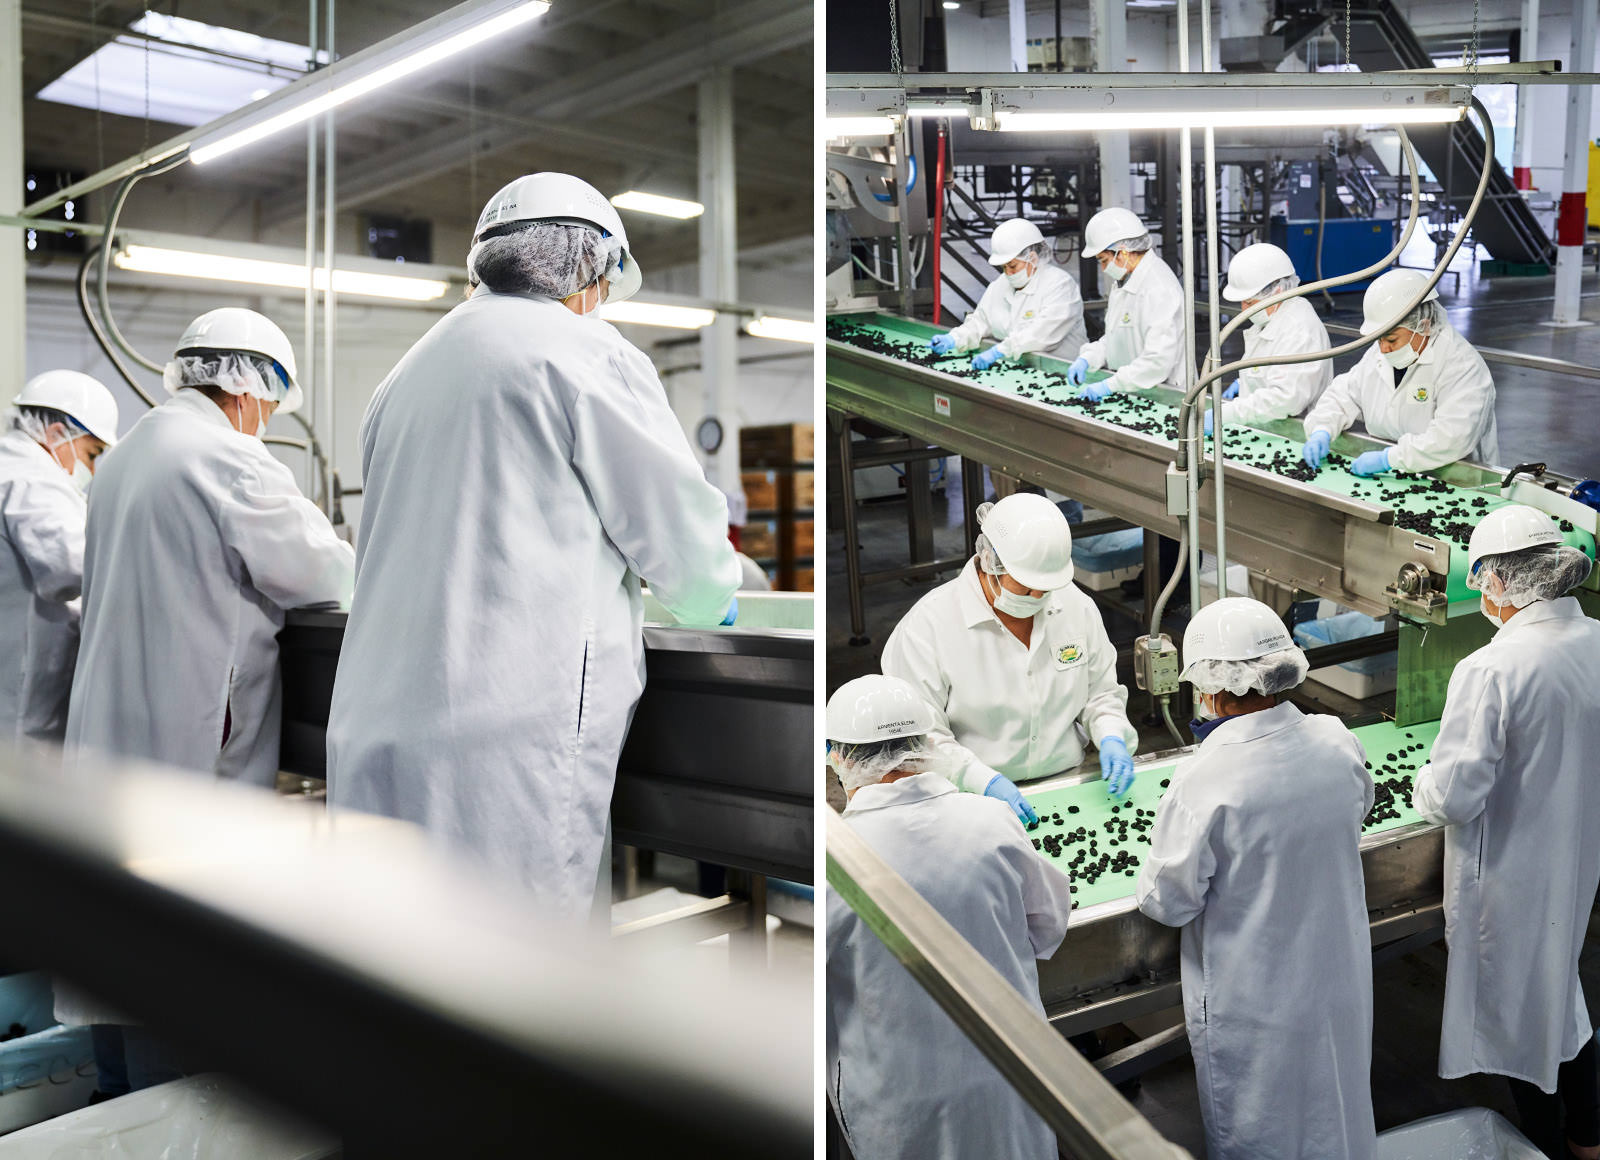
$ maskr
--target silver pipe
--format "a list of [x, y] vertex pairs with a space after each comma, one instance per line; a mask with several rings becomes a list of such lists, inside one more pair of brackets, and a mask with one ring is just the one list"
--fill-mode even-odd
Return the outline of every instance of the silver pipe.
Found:
[[[324, 142], [324, 275], [326, 280], [323, 292], [323, 365], [319, 381], [319, 394], [324, 400], [324, 429], [322, 441], [329, 451], [324, 463], [323, 493], [325, 502], [324, 509], [331, 516], [333, 499], [330, 460], [337, 453], [335, 409], [336, 380], [334, 363], [335, 355], [336, 296], [333, 277], [336, 242], [336, 111], [330, 109], [325, 115]], [[326, 0], [326, 24], [325, 49], [330, 65], [335, 61], [336, 43], [335, 30], [336, 0]]]
[[[1218, 233], [1218, 205], [1214, 129], [1208, 125], [1204, 131], [1205, 193], [1207, 201], [1207, 247], [1210, 353], [1207, 365], [1213, 365], [1220, 357], [1219, 316], [1219, 291], [1220, 267]], [[1224, 437], [1221, 404], [1222, 383], [1213, 383], [1212, 411], [1214, 418], [1213, 459], [1218, 598], [1228, 596], [1224, 478]], [[1202, 71], [1208, 73], [1213, 70], [1210, 9], [1211, 0], [1201, 0]]]
[[[320, 400], [315, 352], [316, 324], [316, 296], [314, 271], [317, 263], [317, 201], [316, 196], [318, 165], [316, 118], [309, 118], [306, 127], [306, 145], [307, 167], [305, 207], [305, 261], [307, 280], [303, 303], [303, 332], [301, 384], [307, 401], [306, 406], [313, 415]], [[318, 47], [318, 0], [308, 0], [308, 72], [316, 72]], [[311, 468], [316, 474], [323, 510], [327, 511], [330, 497], [322, 488], [324, 477], [314, 463]]]

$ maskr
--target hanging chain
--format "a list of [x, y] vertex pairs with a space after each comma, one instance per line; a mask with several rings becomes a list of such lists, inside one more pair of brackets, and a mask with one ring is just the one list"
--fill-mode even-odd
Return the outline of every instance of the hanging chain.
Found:
[[1344, 50], [1344, 67], [1348, 71], [1351, 65], [1351, 0], [1346, 0], [1344, 26], [1345, 39]]
[[92, 54], [93, 73], [95, 94], [95, 133], [98, 171], [105, 169], [104, 154], [102, 106], [100, 78], [100, 37], [98, 27], [99, 0], [90, 0], [90, 13], [91, 33], [93, 45]]
[[1480, 50], [1480, 0], [1474, 0], [1472, 32], [1469, 52], [1463, 51], [1471, 74], [1470, 87], [1475, 91], [1477, 82]]
[[897, 15], [898, 0], [889, 0], [890, 36], [890, 56], [891, 70], [898, 76], [903, 77], [903, 65], [901, 57]]

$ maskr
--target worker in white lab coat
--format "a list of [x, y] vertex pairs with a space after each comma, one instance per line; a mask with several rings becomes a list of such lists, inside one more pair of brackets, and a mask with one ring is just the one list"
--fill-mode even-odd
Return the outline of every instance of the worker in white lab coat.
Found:
[[447, 845], [536, 893], [551, 916], [575, 921], [588, 915], [596, 899], [617, 762], [644, 680], [641, 579], [680, 622], [704, 627], [732, 621], [742, 571], [727, 536], [728, 502], [703, 476], [649, 360], [595, 311], [636, 291], [641, 279], [616, 212], [597, 190], [574, 176], [546, 172], [520, 178], [495, 195], [483, 212], [468, 264], [482, 284], [409, 350], [375, 393], [361, 427], [364, 491], [355, 592], [333, 694], [328, 735], [329, 797], [334, 804], [415, 821]]
[[60, 742], [63, 736], [78, 639], [86, 512], [85, 493], [100, 454], [117, 441], [118, 409], [112, 394], [90, 375], [59, 369], [34, 377], [15, 398], [10, 430], [0, 437], [0, 538], [10, 550], [0, 554], [0, 745], [27, 741]]
[[970, 360], [973, 369], [981, 370], [1031, 352], [1071, 359], [1086, 340], [1081, 293], [1075, 279], [1051, 261], [1048, 245], [1036, 224], [1020, 218], [1003, 221], [991, 237], [989, 263], [1003, 271], [986, 289], [978, 304], [962, 324], [946, 334], [934, 336], [928, 344], [939, 355], [976, 349], [987, 337], [999, 340]]
[[1417, 774], [1412, 801], [1422, 816], [1446, 829], [1446, 934], [1449, 951], [1438, 1074], [1448, 1079], [1480, 1072], [1508, 1076], [1529, 1139], [1553, 1156], [1569, 1154], [1557, 1141], [1560, 1104], [1566, 1105], [1566, 1136], [1573, 1156], [1600, 1157], [1594, 1032], [1580, 983], [1579, 958], [1600, 878], [1600, 783], [1595, 779], [1594, 756], [1600, 749], [1600, 628], [1567, 592], [1586, 579], [1592, 564], [1581, 550], [1564, 546], [1556, 523], [1537, 509], [1516, 505], [1489, 513], [1475, 529], [1469, 543], [1469, 586], [1481, 592], [1482, 611], [1498, 628], [1493, 640], [1458, 663], [1451, 675], [1444, 712], [1430, 762]]
[[[850, 798], [843, 817], [880, 858], [940, 914], [1043, 1017], [1036, 960], [1052, 955], [1064, 939], [1071, 907], [1070, 880], [1038, 855], [1016, 821], [1000, 803], [958, 792], [938, 771], [944, 760], [930, 739], [934, 714], [909, 685], [892, 677], [868, 676], [843, 684], [826, 706], [829, 759]], [[829, 891], [826, 909], [826, 1082], [830, 1104], [857, 1160], [973, 1160], [982, 1156], [1018, 1160], [1055, 1160], [1055, 1135], [838, 894]]]
[[896, 626], [883, 651], [882, 671], [909, 682], [934, 709], [933, 740], [949, 763], [948, 774], [960, 789], [1005, 800], [1027, 825], [1038, 817], [1014, 784], [1074, 770], [1083, 759], [1085, 740], [1098, 744], [1102, 774], [1112, 794], [1122, 794], [1132, 783], [1137, 734], [1126, 716], [1127, 690], [1116, 681], [1116, 655], [1095, 604], [1072, 584], [1071, 530], [1060, 510], [1043, 496], [1019, 493], [978, 509], [982, 530], [976, 553], [957, 578], [924, 595]]
[[270, 454], [261, 439], [271, 414], [300, 406], [292, 348], [280, 328], [255, 311], [224, 307], [201, 316], [188, 327], [164, 373], [171, 399], [143, 416], [98, 468], [87, 520], [82, 639], [68, 716], [67, 746], [156, 761], [271, 787], [278, 771], [280, 704], [277, 637], [287, 608], [338, 601], [350, 592], [354, 556], [320, 511], [301, 494], [290, 471]]
[[[1098, 259], [1101, 271], [1114, 282], [1108, 297], [1104, 336], [1081, 347], [1067, 373], [1070, 383], [1083, 386], [1082, 397], [1096, 402], [1119, 390], [1182, 386], [1185, 363], [1193, 357], [1184, 350], [1183, 288], [1171, 269], [1152, 250], [1153, 240], [1139, 216], [1119, 206], [1097, 212], [1085, 226], [1084, 256]], [[1108, 368], [1114, 373], [1106, 380], [1084, 384], [1088, 372]]]
[[1178, 767], [1158, 808], [1152, 843], [1135, 886], [1137, 903], [1146, 916], [1182, 930], [1181, 971], [1186, 1025], [1193, 1055], [1210, 1160], [1370, 1160], [1376, 1147], [1370, 1089], [1372, 1010], [1371, 950], [1359, 846], [1363, 821], [1374, 801], [1374, 789], [1360, 744], [1336, 717], [1307, 715], [1280, 696], [1304, 681], [1308, 663], [1277, 616], [1264, 604], [1245, 598], [1223, 598], [1202, 609], [1188, 625], [1183, 644], [1184, 675], [1199, 695], [1198, 752]]
[[[1223, 392], [1222, 414], [1226, 425], [1255, 425], [1304, 414], [1319, 398], [1333, 377], [1333, 360], [1323, 359], [1307, 362], [1246, 368]], [[1327, 329], [1309, 300], [1303, 296], [1287, 299], [1249, 316], [1243, 336], [1245, 359], [1321, 353], [1331, 349]], [[1257, 243], [1240, 249], [1228, 266], [1228, 283], [1222, 290], [1223, 297], [1248, 309], [1265, 299], [1291, 290], [1300, 283], [1291, 260], [1282, 249], [1269, 243]], [[1213, 416], [1209, 408], [1205, 414], [1205, 434], [1213, 433]]]
[[[281, 701], [277, 638], [289, 607], [338, 602], [351, 590], [354, 553], [260, 440], [273, 412], [291, 412], [302, 403], [292, 348], [280, 328], [255, 311], [225, 307], [200, 316], [187, 328], [163, 377], [171, 398], [142, 417], [96, 469], [86, 525], [81, 646], [68, 711], [66, 746], [75, 754], [94, 752], [140, 758], [270, 788], [277, 779]], [[72, 989], [57, 987], [56, 1014], [66, 1024], [94, 1024], [102, 1091], [153, 1086], [188, 1070], [157, 1039]]]
[[1329, 453], [1332, 440], [1360, 419], [1372, 437], [1393, 441], [1393, 446], [1366, 452], [1355, 458], [1350, 471], [1361, 477], [1390, 472], [1426, 472], [1463, 459], [1494, 467], [1499, 457], [1493, 380], [1481, 355], [1451, 326], [1434, 289], [1398, 324], [1382, 331], [1422, 289], [1429, 275], [1419, 271], [1392, 269], [1373, 281], [1363, 297], [1363, 335], [1382, 334], [1353, 368], [1335, 377], [1303, 421], [1307, 437], [1302, 456], [1307, 464], [1317, 469]]

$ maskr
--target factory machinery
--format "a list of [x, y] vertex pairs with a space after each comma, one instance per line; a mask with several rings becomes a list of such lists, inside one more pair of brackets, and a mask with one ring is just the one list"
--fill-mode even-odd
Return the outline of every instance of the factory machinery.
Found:
[[[764, 932], [765, 877], [810, 884], [814, 874], [814, 809], [813, 602], [810, 593], [741, 593], [739, 625], [727, 628], [690, 628], [677, 624], [647, 593], [644, 634], [647, 680], [620, 762], [612, 807], [614, 840], [629, 846], [679, 855], [736, 870], [724, 906], [715, 914], [698, 905], [685, 914], [702, 938], [732, 928]], [[347, 611], [290, 611], [279, 639], [284, 698], [280, 765], [284, 770], [315, 778], [325, 777], [328, 712]]]

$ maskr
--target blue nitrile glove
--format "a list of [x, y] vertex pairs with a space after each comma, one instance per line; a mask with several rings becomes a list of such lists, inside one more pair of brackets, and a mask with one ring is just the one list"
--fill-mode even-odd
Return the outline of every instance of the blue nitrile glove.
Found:
[[1364, 452], [1354, 460], [1351, 470], [1354, 475], [1361, 477], [1373, 476], [1390, 470], [1389, 453], [1389, 448]]
[[1305, 442], [1302, 449], [1302, 460], [1313, 469], [1319, 469], [1323, 461], [1328, 455], [1331, 449], [1331, 434], [1325, 430], [1317, 429]]
[[985, 787], [984, 795], [1004, 802], [1011, 807], [1021, 822], [1029, 829], [1036, 827], [1039, 823], [1038, 815], [1009, 778], [1002, 774], [997, 773]]
[[1224, 389], [1221, 396], [1225, 400], [1233, 400], [1238, 396], [1240, 389], [1240, 382], [1236, 380]]
[[934, 336], [930, 339], [928, 345], [935, 354], [945, 355], [955, 351], [956, 343], [951, 334], [946, 333]]
[[1112, 393], [1112, 389], [1109, 378], [1100, 381], [1084, 385], [1079, 397], [1094, 402], [1102, 401]]
[[1068, 382], [1076, 386], [1082, 386], [1090, 369], [1088, 361], [1080, 356], [1071, 363], [1066, 373]]
[[1130, 788], [1134, 780], [1134, 765], [1132, 757], [1122, 739], [1116, 736], [1109, 736], [1099, 741], [1099, 753], [1103, 778], [1113, 796], [1120, 796]]
[[721, 623], [722, 626], [732, 626], [736, 621], [738, 614], [738, 601], [736, 595], [732, 600], [730, 607], [726, 616]]
[[974, 356], [971, 362], [971, 369], [978, 371], [983, 371], [998, 363], [1005, 357], [999, 346], [995, 346]]

